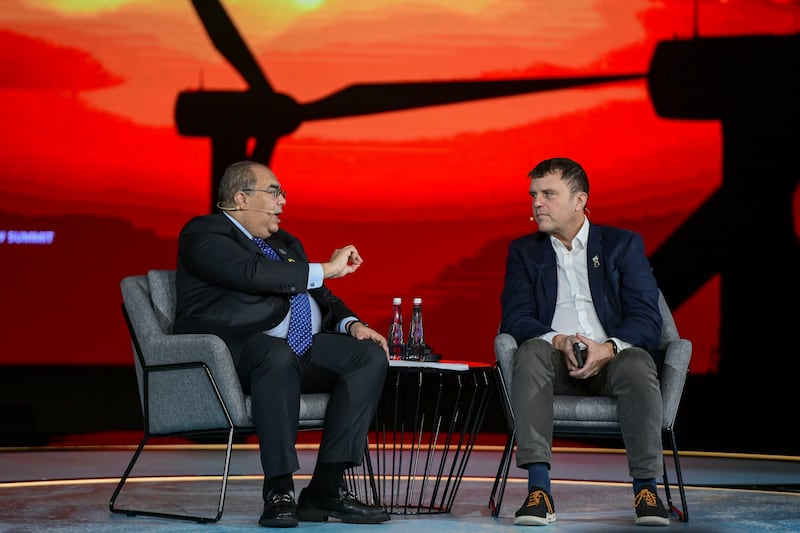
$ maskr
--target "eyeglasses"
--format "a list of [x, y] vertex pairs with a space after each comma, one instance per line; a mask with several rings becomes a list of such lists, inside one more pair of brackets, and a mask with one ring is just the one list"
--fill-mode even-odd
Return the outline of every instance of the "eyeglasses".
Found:
[[285, 200], [286, 196], [286, 190], [281, 188], [259, 189], [249, 188], [247, 189], [242, 189], [242, 192], [264, 192], [273, 195], [275, 199], [278, 199], [281, 195]]

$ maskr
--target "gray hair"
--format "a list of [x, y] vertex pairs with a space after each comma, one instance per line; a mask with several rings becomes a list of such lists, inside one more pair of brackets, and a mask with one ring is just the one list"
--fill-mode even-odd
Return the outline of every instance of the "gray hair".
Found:
[[256, 184], [257, 179], [253, 168], [261, 163], [250, 161], [240, 161], [234, 163], [227, 167], [221, 179], [218, 191], [218, 198], [220, 205], [232, 207], [234, 203], [234, 195], [240, 191], [253, 188]]

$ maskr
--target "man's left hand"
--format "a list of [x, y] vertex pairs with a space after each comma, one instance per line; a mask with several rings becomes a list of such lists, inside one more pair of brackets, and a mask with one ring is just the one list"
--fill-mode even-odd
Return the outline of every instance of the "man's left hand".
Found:
[[362, 322], [354, 322], [350, 329], [350, 335], [360, 340], [371, 340], [382, 346], [388, 358], [389, 354], [388, 345], [387, 341], [385, 337]]

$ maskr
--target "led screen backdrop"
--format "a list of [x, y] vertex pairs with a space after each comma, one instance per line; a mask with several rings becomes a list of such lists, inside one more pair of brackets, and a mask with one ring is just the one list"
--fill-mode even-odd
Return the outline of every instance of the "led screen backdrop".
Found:
[[[428, 342], [446, 358], [491, 361], [507, 243], [533, 229], [526, 173], [543, 157], [570, 156], [583, 164], [591, 178], [590, 220], [641, 231], [658, 279], [682, 333], [694, 343], [692, 375], [747, 374], [737, 332], [792, 327], [776, 304], [797, 296], [798, 170], [791, 158], [797, 146], [798, 5], [788, 0], [711, 2], [669, 1], [352, 0], [196, 1], [126, 0], [0, 0], [0, 257], [4, 273], [0, 365], [130, 365], [132, 356], [120, 309], [119, 279], [155, 268], [174, 268], [177, 233], [190, 217], [212, 210], [214, 180], [228, 162], [247, 157], [269, 163], [288, 192], [282, 227], [302, 238], [312, 260], [325, 261], [335, 247], [355, 243], [366, 261], [356, 275], [328, 283], [375, 328], [387, 331], [392, 297], [403, 296], [409, 316], [411, 297], [423, 297]], [[746, 305], [757, 305], [759, 324]]]

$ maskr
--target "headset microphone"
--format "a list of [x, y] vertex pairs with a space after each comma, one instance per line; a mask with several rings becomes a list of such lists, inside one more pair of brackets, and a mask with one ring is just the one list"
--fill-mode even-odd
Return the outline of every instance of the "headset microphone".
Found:
[[227, 207], [222, 205], [221, 202], [217, 202], [216, 207], [221, 210], [226, 211], [237, 211], [241, 210], [241, 208], [237, 206], [238, 207]]
[[533, 216], [532, 216], [528, 219], [532, 222], [535, 221], [535, 217]]
[[226, 211], [255, 211], [273, 215], [276, 213], [273, 211], [253, 208], [243, 208], [238, 206], [236, 207], [228, 207], [221, 205], [221, 202], [217, 202], [216, 207], [221, 210]]

